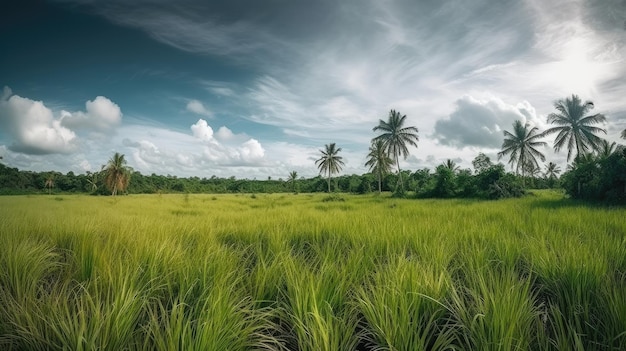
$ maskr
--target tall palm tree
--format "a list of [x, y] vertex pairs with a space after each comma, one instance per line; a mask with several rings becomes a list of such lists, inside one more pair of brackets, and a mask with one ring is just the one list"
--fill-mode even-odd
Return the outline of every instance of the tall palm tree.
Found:
[[292, 171], [291, 173], [290, 171], [287, 181], [290, 182], [292, 185], [292, 189], [295, 194], [296, 192], [296, 187], [297, 173], [296, 171]]
[[550, 162], [546, 165], [546, 169], [544, 173], [545, 177], [549, 179], [556, 179], [560, 173], [561, 171], [560, 167], [556, 164], [552, 162]]
[[390, 158], [385, 147], [384, 141], [379, 139], [380, 140], [372, 140], [371, 144], [365, 165], [369, 166], [369, 170], [376, 174], [378, 182], [379, 193], [383, 192], [382, 191], [382, 179], [384, 175], [388, 174], [391, 170], [394, 161]]
[[130, 181], [130, 170], [126, 163], [127, 163], [124, 155], [116, 152], [108, 162], [104, 169], [104, 181], [107, 188], [111, 191], [113, 196], [117, 195], [117, 193], [125, 191]]
[[537, 127], [530, 128], [529, 124], [522, 125], [521, 121], [517, 120], [513, 123], [513, 133], [508, 131], [504, 131], [505, 138], [502, 147], [502, 151], [498, 153], [498, 160], [504, 156], [510, 155], [509, 164], [516, 168], [516, 173], [519, 174], [519, 170], [522, 169], [522, 178], [525, 174], [525, 170], [539, 168], [537, 158], [545, 162], [545, 155], [535, 148], [542, 146], [547, 146], [546, 142], [537, 140], [543, 137], [543, 134], [539, 133]]
[[606, 130], [593, 125], [606, 122], [606, 117], [602, 114], [586, 115], [594, 106], [593, 102], [587, 101], [583, 103], [578, 96], [573, 94], [572, 96], [555, 102], [554, 106], [558, 113], [552, 113], [547, 116], [547, 123], [558, 125], [548, 129], [542, 134], [547, 135], [558, 133], [554, 142], [554, 149], [557, 153], [562, 147], [567, 147], [568, 151], [567, 161], [571, 160], [573, 151], [577, 152], [575, 158], [589, 151], [597, 150], [602, 139], [595, 134], [602, 132], [606, 134]]
[[331, 175], [340, 171], [345, 164], [344, 163], [341, 156], [338, 156], [338, 153], [343, 149], [337, 148], [335, 143], [325, 144], [325, 150], [319, 150], [322, 154], [321, 158], [315, 161], [315, 163], [320, 170], [320, 173], [328, 173], [328, 192], [330, 193], [331, 190], [330, 185]]
[[402, 193], [404, 190], [402, 176], [400, 169], [399, 158], [401, 154], [406, 159], [409, 154], [408, 145], [416, 147], [419, 140], [417, 127], [412, 126], [404, 127], [406, 115], [402, 115], [398, 112], [392, 109], [389, 114], [387, 121], [379, 120], [379, 125], [373, 128], [373, 131], [379, 131], [383, 133], [373, 139], [376, 140], [382, 140], [389, 156], [393, 156], [393, 159], [398, 169], [398, 175]]

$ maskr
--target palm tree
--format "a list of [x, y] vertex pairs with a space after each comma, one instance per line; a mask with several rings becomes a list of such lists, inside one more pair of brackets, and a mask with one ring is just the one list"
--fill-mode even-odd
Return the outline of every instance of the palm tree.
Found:
[[338, 153], [343, 149], [337, 148], [335, 143], [325, 144], [325, 150], [319, 150], [322, 154], [321, 158], [315, 161], [315, 163], [320, 170], [320, 173], [328, 173], [328, 192], [330, 193], [331, 190], [330, 185], [331, 175], [340, 171], [345, 164], [344, 163], [341, 156], [338, 156]]
[[460, 166], [457, 165], [453, 160], [449, 159], [447, 159], [446, 162], [442, 163], [441, 165], [454, 173], [458, 172], [460, 170]]
[[49, 195], [51, 194], [51, 190], [54, 185], [54, 177], [52, 173], [49, 173], [45, 181], [45, 182], [44, 186], [48, 189]]
[[616, 150], [617, 146], [616, 142], [609, 143], [608, 141], [604, 139], [600, 141], [599, 146], [597, 152], [599, 157], [604, 158], [608, 157]]
[[527, 161], [524, 166], [525, 170], [525, 174], [529, 176], [534, 179], [538, 177], [541, 173], [540, 166], [537, 164], [535, 164], [531, 161]]
[[[621, 138], [626, 139], [626, 129], [624, 129], [621, 134]], [[1, 156], [0, 158], [1, 160]]]
[[287, 181], [290, 182], [292, 185], [292, 189], [295, 194], [296, 192], [296, 187], [297, 173], [296, 171], [292, 171], [291, 173], [290, 171]]
[[369, 149], [368, 158], [365, 165], [370, 167], [368, 169], [377, 175], [379, 193], [383, 192], [382, 191], [382, 180], [383, 176], [389, 173], [393, 164], [393, 160], [389, 156], [385, 148], [384, 140], [373, 140]]
[[391, 110], [387, 121], [379, 120], [379, 125], [373, 128], [373, 131], [379, 131], [383, 133], [373, 139], [376, 140], [382, 140], [389, 155], [393, 156], [393, 159], [398, 168], [398, 176], [402, 192], [404, 192], [402, 177], [400, 170], [399, 157], [401, 155], [406, 159], [409, 154], [408, 145], [416, 147], [419, 140], [417, 128], [413, 126], [403, 127], [406, 119], [406, 115], [401, 115], [399, 111]]
[[537, 140], [544, 135], [539, 133], [537, 127], [530, 128], [529, 124], [522, 125], [521, 121], [517, 120], [513, 123], [513, 133], [508, 131], [504, 131], [505, 138], [502, 147], [502, 151], [498, 153], [498, 160], [504, 156], [510, 155], [509, 164], [516, 168], [516, 173], [519, 174], [519, 170], [522, 169], [522, 177], [524, 177], [526, 169], [532, 169], [539, 168], [537, 158], [545, 162], [545, 156], [535, 148], [542, 146], [547, 146], [546, 142]]
[[566, 145], [568, 151], [567, 162], [571, 159], [573, 151], [577, 152], [575, 158], [588, 151], [597, 150], [602, 139], [595, 134], [602, 132], [606, 134], [606, 130], [592, 125], [596, 124], [603, 123], [607, 120], [603, 114], [598, 114], [585, 116], [594, 106], [593, 102], [589, 101], [582, 103], [580, 99], [576, 94], [571, 97], [556, 101], [554, 106], [558, 113], [552, 113], [547, 116], [547, 123], [558, 125], [545, 131], [542, 135], [547, 135], [558, 133], [554, 143], [554, 150], [557, 152]]
[[104, 169], [104, 181], [107, 188], [111, 191], [113, 196], [117, 195], [117, 193], [125, 191], [130, 181], [130, 169], [126, 165], [126, 161], [124, 155], [116, 152], [108, 162]]
[[549, 162], [546, 166], [546, 170], [544, 173], [545, 177], [549, 179], [556, 179], [561, 171], [560, 167], [556, 164], [552, 162]]
[[98, 187], [97, 184], [97, 177], [98, 173], [96, 172], [92, 173], [88, 171], [86, 173], [87, 177], [87, 181], [91, 187], [91, 191], [94, 192], [96, 191]]

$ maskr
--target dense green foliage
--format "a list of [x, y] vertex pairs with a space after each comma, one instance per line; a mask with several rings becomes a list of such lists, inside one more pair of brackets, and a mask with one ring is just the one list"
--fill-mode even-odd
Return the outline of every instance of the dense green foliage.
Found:
[[[312, 178], [292, 178], [292, 174], [288, 174], [287, 180], [279, 179], [257, 180], [213, 177], [209, 178], [164, 176], [154, 174], [147, 176], [133, 171], [127, 191], [131, 194], [186, 193], [211, 193], [215, 194], [234, 193], [279, 193], [298, 192], [311, 193], [327, 191], [327, 180], [320, 176]], [[522, 195], [521, 177], [505, 172], [502, 165], [494, 165], [490, 163], [481, 171], [457, 170], [443, 183], [442, 174], [432, 173], [426, 168], [412, 172], [406, 170], [401, 172], [407, 189], [412, 193], [405, 194], [408, 198], [414, 195], [418, 197], [474, 197], [491, 199]], [[104, 185], [100, 173], [82, 174], [51, 172], [38, 173], [9, 168], [0, 163], [0, 194], [25, 194], [46, 193], [50, 191], [54, 194], [65, 193], [85, 193], [103, 195], [111, 194]], [[333, 187], [337, 192], [363, 194], [377, 191], [379, 185], [376, 175], [368, 173], [361, 175], [345, 175], [332, 178]], [[545, 188], [558, 185], [558, 180], [526, 177], [526, 187]], [[382, 178], [381, 189], [385, 192], [395, 192], [398, 186], [398, 174], [388, 174]], [[46, 180], [50, 177], [55, 180], [51, 189], [46, 188]], [[506, 191], [498, 191], [499, 187]]]
[[601, 201], [607, 201], [613, 203], [626, 203], [626, 148], [620, 146], [614, 151], [607, 155], [599, 155], [587, 154], [577, 158], [573, 164], [571, 169], [563, 175], [563, 186], [567, 193], [572, 197], [578, 199]]
[[408, 200], [376, 195], [365, 196], [308, 194], [238, 195], [199, 195], [177, 194], [100, 197], [73, 195], [0, 197], [0, 324], [0, 350], [329, 350], [626, 350], [626, 226], [623, 209], [591, 206], [564, 199], [559, 192], [537, 192], [530, 196], [496, 202], [468, 200]]

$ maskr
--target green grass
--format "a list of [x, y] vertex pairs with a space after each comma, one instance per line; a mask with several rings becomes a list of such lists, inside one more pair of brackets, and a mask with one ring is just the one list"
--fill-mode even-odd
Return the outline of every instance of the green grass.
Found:
[[498, 201], [455, 200], [413, 200], [374, 196], [308, 194], [206, 195], [137, 195], [117, 197], [65, 196], [0, 196], [0, 350], [481, 350], [626, 350], [626, 210], [563, 200], [560, 193], [543, 191], [524, 198]]

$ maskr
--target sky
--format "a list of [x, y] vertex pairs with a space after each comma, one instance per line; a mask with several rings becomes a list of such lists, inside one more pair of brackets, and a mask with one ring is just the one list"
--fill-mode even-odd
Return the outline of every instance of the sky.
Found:
[[[626, 0], [317, 0], [233, 0], [229, 1], [161, 0], [7, 0], [0, 15], [0, 155], [4, 164], [24, 170], [84, 173], [98, 171], [116, 151], [125, 155], [129, 166], [143, 174], [260, 179], [286, 179], [291, 170], [306, 178], [319, 174], [315, 164], [325, 144], [336, 143], [345, 163], [341, 174], [361, 174], [368, 171], [364, 165], [375, 126], [394, 109], [407, 116], [406, 125], [419, 128], [418, 148], [410, 147], [410, 156], [399, 165], [404, 169], [433, 168], [450, 158], [466, 169], [481, 151], [496, 161], [505, 130], [511, 130], [516, 119], [545, 131], [547, 115], [554, 112], [554, 102], [575, 94], [596, 104], [593, 113], [603, 113], [607, 118], [605, 139], [625, 143], [618, 135], [626, 126]], [[565, 170], [567, 151], [553, 152], [553, 137], [546, 137], [546, 162], [555, 162]]]

